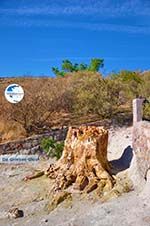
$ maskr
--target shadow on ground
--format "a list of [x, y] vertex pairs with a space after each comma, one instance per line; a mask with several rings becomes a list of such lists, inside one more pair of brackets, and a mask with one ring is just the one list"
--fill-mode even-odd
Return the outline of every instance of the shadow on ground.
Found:
[[120, 172], [129, 168], [133, 157], [133, 148], [132, 150], [131, 146], [129, 146], [125, 149], [124, 150], [124, 151], [121, 157], [118, 159], [113, 160], [109, 162], [111, 167], [111, 173], [115, 175]]

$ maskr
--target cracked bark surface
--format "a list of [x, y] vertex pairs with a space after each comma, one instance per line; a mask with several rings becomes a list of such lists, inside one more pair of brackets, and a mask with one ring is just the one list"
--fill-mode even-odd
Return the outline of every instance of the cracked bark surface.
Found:
[[68, 131], [62, 156], [57, 162], [49, 167], [45, 173], [48, 177], [55, 180], [54, 186], [52, 190], [54, 192], [60, 191], [65, 189], [71, 185], [73, 185], [73, 188], [82, 191], [84, 190], [88, 193], [96, 189], [100, 192], [110, 191], [113, 186], [113, 179], [111, 175], [107, 158], [108, 131], [102, 127], [88, 126], [81, 126], [77, 128], [71, 126]]

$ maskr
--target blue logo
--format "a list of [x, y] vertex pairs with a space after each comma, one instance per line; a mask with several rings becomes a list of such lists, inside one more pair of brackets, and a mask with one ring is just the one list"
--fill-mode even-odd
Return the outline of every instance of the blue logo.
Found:
[[16, 84], [10, 84], [5, 90], [5, 98], [6, 98], [8, 102], [13, 103], [18, 103], [23, 99], [24, 95], [24, 91], [22, 87], [20, 85]]

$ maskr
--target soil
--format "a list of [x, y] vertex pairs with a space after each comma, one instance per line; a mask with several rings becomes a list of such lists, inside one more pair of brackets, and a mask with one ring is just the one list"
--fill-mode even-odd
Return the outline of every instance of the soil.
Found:
[[[53, 182], [45, 176], [40, 177], [27, 182], [23, 180], [24, 177], [38, 170], [48, 169], [49, 164], [55, 161], [51, 159], [47, 160], [41, 160], [37, 163], [32, 164], [8, 165], [1, 164], [0, 169], [0, 226], [46, 226], [44, 225], [53, 226], [121, 226], [136, 226], [150, 226], [150, 207], [149, 198], [150, 192], [149, 188], [150, 184], [150, 178], [146, 182], [139, 177], [136, 165], [136, 160], [132, 148], [132, 127], [123, 127], [121, 128], [111, 128], [109, 132], [108, 158], [111, 164], [112, 170], [118, 181], [123, 182], [124, 184], [128, 183], [128, 189], [120, 195], [106, 201], [105, 202], [100, 199], [94, 198], [94, 196], [90, 194], [86, 195], [84, 194], [74, 193], [71, 199], [69, 198], [57, 206], [54, 210], [50, 212], [47, 207], [51, 201], [48, 195]], [[23, 211], [22, 217], [14, 218], [8, 217], [8, 214], [13, 207]]]

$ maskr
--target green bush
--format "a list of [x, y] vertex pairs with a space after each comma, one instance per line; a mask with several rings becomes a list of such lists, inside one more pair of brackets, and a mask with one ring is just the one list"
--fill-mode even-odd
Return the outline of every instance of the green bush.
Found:
[[61, 157], [64, 146], [64, 142], [58, 142], [51, 138], [43, 138], [41, 142], [41, 148], [45, 151], [48, 156], [54, 158], [55, 156], [57, 160]]
[[92, 60], [91, 58], [91, 61], [89, 65], [82, 63], [78, 64], [78, 63], [73, 64], [70, 60], [66, 60], [68, 59], [62, 61], [62, 63], [61, 70], [60, 70], [56, 67], [52, 67], [52, 70], [55, 75], [59, 77], [63, 77], [68, 73], [84, 71], [98, 72], [100, 68], [102, 68], [104, 65], [104, 60], [102, 59], [97, 58], [93, 58]]

